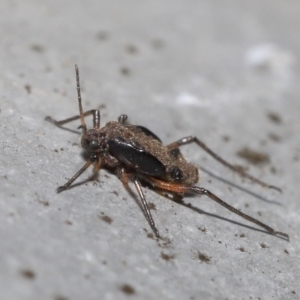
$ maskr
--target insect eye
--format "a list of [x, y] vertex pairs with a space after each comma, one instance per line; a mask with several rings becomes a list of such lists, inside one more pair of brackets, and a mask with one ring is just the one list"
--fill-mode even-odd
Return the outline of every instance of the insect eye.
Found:
[[179, 168], [175, 166], [171, 166], [168, 171], [170, 175], [174, 181], [179, 181], [183, 179], [183, 173]]
[[98, 150], [99, 146], [98, 141], [96, 140], [91, 140], [88, 145], [89, 150]]

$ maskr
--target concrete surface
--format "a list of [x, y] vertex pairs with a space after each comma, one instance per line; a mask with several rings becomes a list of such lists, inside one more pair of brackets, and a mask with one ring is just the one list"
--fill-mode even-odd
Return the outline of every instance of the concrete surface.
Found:
[[[0, 82], [0, 147], [0, 298], [4, 300], [31, 299], [73, 300], [84, 299], [299, 299], [299, 248], [300, 204], [299, 200], [300, 108], [299, 32], [300, 28], [299, 1], [254, 0], [244, 1], [133, 1], [20, 1], [2, 0], [0, 6], [1, 15]], [[80, 67], [84, 109], [101, 108], [102, 123], [116, 119], [122, 113], [128, 114], [132, 123], [145, 125], [168, 143], [191, 134], [195, 134], [228, 161], [248, 168], [250, 173], [267, 182], [282, 187], [283, 193], [265, 189], [239, 177], [228, 170], [195, 146], [186, 146], [183, 150], [187, 158], [202, 169], [200, 185], [207, 188], [235, 207], [275, 228], [290, 235], [290, 242], [270, 235], [206, 198], [186, 198], [184, 202], [193, 204], [194, 209], [175, 204], [150, 190], [145, 190], [148, 201], [157, 209], [152, 211], [154, 220], [165, 240], [158, 242], [151, 238], [151, 230], [136, 200], [129, 195], [115, 176], [104, 170], [100, 173], [99, 182], [89, 182], [57, 195], [55, 189], [73, 175], [85, 163], [78, 144], [78, 135], [55, 127], [44, 121], [46, 114], [61, 119], [78, 114], [74, 69], [75, 62]], [[255, 165], [238, 156], [237, 152], [246, 147], [267, 155], [261, 164]], [[68, 126], [75, 131], [80, 123], [74, 122]], [[90, 169], [80, 180], [92, 173]]]

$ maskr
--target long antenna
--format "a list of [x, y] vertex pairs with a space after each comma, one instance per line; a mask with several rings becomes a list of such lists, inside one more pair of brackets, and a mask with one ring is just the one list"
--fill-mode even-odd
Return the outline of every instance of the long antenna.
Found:
[[81, 122], [81, 124], [80, 128], [82, 128], [82, 133], [85, 134], [86, 134], [87, 130], [84, 118], [83, 110], [82, 106], [81, 95], [80, 85], [79, 76], [79, 69], [76, 63], [75, 65], [76, 78], [77, 92], [78, 98], [79, 110]]

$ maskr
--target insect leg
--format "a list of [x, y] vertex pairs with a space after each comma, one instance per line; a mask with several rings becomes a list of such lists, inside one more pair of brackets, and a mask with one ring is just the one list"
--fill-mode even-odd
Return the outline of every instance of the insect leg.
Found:
[[95, 160], [97, 161], [94, 165], [92, 177], [91, 175], [90, 180], [97, 180], [97, 178], [99, 171], [101, 168], [101, 160], [99, 159]]
[[247, 173], [227, 162], [208, 147], [201, 141], [196, 137], [194, 136], [189, 136], [181, 139], [166, 146], [170, 149], [178, 148], [179, 147], [183, 145], [194, 143], [195, 143], [204, 150], [208, 153], [219, 162], [233, 171], [237, 173], [241, 176], [249, 179], [253, 182], [258, 184], [264, 187], [277, 190], [277, 191], [282, 192], [280, 188], [270, 185], [262, 181]]
[[251, 222], [256, 224], [265, 229], [271, 234], [274, 235], [281, 236], [289, 240], [289, 236], [286, 234], [282, 232], [276, 231], [272, 228], [269, 226], [250, 216], [244, 213], [230, 205], [225, 202], [209, 191], [203, 188], [195, 186], [191, 186], [188, 190], [188, 194], [190, 192], [199, 195], [204, 195], [208, 196], [208, 197], [232, 212], [238, 215]]
[[177, 184], [166, 182], [152, 178], [148, 177], [144, 179], [156, 187], [169, 191], [181, 194], [185, 194], [204, 195], [208, 196], [208, 197], [232, 212], [257, 225], [267, 230], [270, 234], [283, 237], [288, 240], [289, 240], [288, 234], [281, 232], [275, 230], [269, 226], [250, 216], [240, 211], [222, 200], [214, 194], [207, 190], [203, 188], [196, 186], [188, 186], [181, 184]]
[[100, 112], [97, 110], [91, 110], [84, 113], [83, 110], [82, 106], [81, 93], [79, 75], [79, 69], [77, 65], [75, 65], [76, 81], [77, 92], [79, 108], [79, 112], [80, 114], [70, 118], [61, 121], [57, 121], [52, 118], [48, 116], [44, 119], [50, 122], [59, 127], [64, 124], [72, 121], [80, 119], [81, 121], [81, 126], [78, 128], [82, 128], [82, 131], [84, 135], [87, 133], [86, 123], [85, 125], [84, 117], [88, 116], [92, 114], [93, 114], [93, 125], [94, 129], [99, 129], [100, 127]]
[[[70, 118], [65, 119], [60, 121], [56, 121], [56, 120], [49, 116], [46, 117], [45, 120], [48, 121], [58, 127], [60, 127], [65, 124], [79, 119], [82, 117], [79, 115], [77, 115]], [[96, 130], [97, 129], [100, 127], [100, 114], [99, 110], [89, 110], [82, 115], [85, 117], [91, 115], [93, 115], [93, 126]]]
[[119, 123], [124, 124], [127, 122], [128, 116], [124, 114], [123, 114], [119, 116], [118, 121]]
[[120, 179], [127, 190], [129, 189], [128, 184], [129, 180], [133, 182], [141, 200], [143, 209], [147, 219], [154, 233], [157, 238], [161, 238], [159, 232], [156, 227], [147, 203], [145, 195], [142, 189], [140, 181], [133, 175], [128, 173], [125, 173], [124, 169], [119, 169], [117, 170], [117, 174], [119, 178]]
[[59, 193], [70, 188], [70, 186], [81, 174], [85, 172], [92, 163], [92, 160], [88, 160], [90, 161], [87, 161], [85, 165], [65, 184], [64, 185], [57, 188], [57, 193]]
[[155, 234], [157, 238], [160, 238], [160, 235], [156, 227], [149, 209], [148, 206], [146, 199], [146, 198], [142, 189], [140, 181], [134, 178], [133, 180], [135, 187], [138, 192], [140, 198], [142, 202], [143, 208], [146, 214], [146, 215], [151, 227]]

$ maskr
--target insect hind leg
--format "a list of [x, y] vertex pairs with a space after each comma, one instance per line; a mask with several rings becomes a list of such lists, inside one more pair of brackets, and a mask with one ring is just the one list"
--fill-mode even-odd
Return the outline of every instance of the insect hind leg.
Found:
[[289, 235], [285, 233], [278, 231], [275, 230], [269, 226], [254, 218], [244, 213], [222, 200], [214, 194], [212, 193], [208, 190], [204, 188], [196, 186], [192, 186], [187, 188], [187, 193], [190, 193], [198, 195], [205, 195], [209, 197], [211, 199], [224, 207], [234, 213], [251, 222], [258, 225], [263, 228], [267, 230], [270, 234], [277, 236], [280, 236], [284, 238], [288, 241], [289, 241]]
[[240, 211], [227, 203], [206, 189], [201, 187], [195, 186], [190, 186], [182, 184], [171, 183], [148, 177], [145, 180], [146, 180], [152, 185], [165, 191], [168, 191], [179, 194], [180, 196], [185, 194], [200, 195], [198, 196], [204, 195], [208, 196], [210, 199], [216, 202], [232, 212], [253, 223], [267, 230], [270, 234], [281, 237], [289, 241], [289, 237], [288, 234], [279, 231], [275, 231], [274, 229], [258, 220]]
[[277, 187], [266, 183], [243, 171], [241, 169], [234, 166], [222, 158], [213, 151], [204, 143], [194, 136], [189, 136], [181, 139], [166, 146], [170, 149], [174, 149], [187, 144], [195, 143], [209, 154], [215, 159], [222, 164], [233, 171], [239, 174], [239, 175], [248, 179], [255, 183], [256, 183], [264, 187], [277, 190], [277, 191], [282, 192], [280, 188]]

